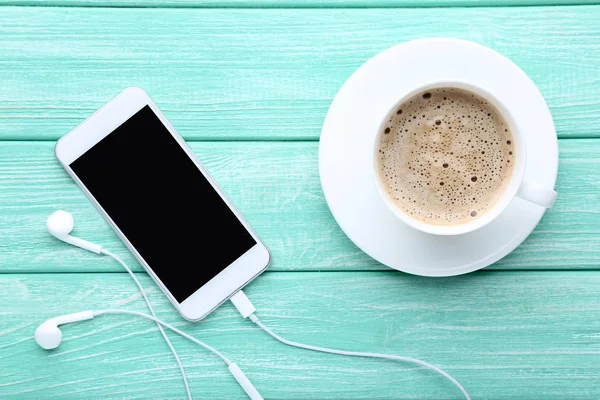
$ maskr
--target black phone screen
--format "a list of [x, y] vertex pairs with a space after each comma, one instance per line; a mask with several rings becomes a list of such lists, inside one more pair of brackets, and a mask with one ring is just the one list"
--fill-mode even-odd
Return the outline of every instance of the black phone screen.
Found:
[[180, 303], [250, 249], [257, 243], [240, 221], [149, 106], [147, 105], [69, 165], [85, 186], [175, 298]]

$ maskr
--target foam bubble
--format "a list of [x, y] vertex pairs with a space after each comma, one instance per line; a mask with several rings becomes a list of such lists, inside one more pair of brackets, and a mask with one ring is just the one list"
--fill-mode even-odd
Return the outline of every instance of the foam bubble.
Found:
[[[379, 144], [378, 163], [380, 178], [394, 202], [403, 210], [428, 224], [453, 225], [468, 222], [484, 214], [498, 201], [508, 183], [514, 165], [513, 137], [507, 124], [496, 109], [476, 94], [456, 88], [440, 88], [416, 94], [390, 113]], [[394, 193], [405, 193], [409, 196], [399, 196]]]

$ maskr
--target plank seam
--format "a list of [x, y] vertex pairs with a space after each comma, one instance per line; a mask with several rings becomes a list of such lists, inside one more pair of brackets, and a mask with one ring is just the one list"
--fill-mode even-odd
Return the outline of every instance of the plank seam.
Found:
[[37, 4], [34, 2], [6, 1], [7, 2], [0, 2], [0, 7], [26, 7], [49, 8], [91, 8], [114, 9], [223, 9], [231, 10], [233, 9], [248, 10], [276, 10], [313, 9], [317, 10], [332, 9], [340, 10], [347, 9], [412, 9], [435, 8], [490, 8], [513, 7], [545, 7], [576, 6], [589, 6], [600, 5], [600, 1], [587, 2], [583, 1], [571, 2], [567, 1], [552, 3], [541, 3], [532, 1], [526, 3], [515, 1], [499, 4], [489, 4], [483, 5], [476, 1], [466, 1], [454, 4], [453, 1], [449, 1], [450, 5], [430, 4], [404, 6], [400, 3], [394, 4], [377, 3], [368, 5], [358, 4], [346, 4], [340, 6], [334, 3], [304, 4], [273, 6], [270, 2], [269, 5], [251, 4], [219, 5], [221, 6], [196, 4], [197, 5], [179, 4], [147, 5], [121, 5], [81, 4], [77, 2], [74, 4], [66, 4], [58, 2], [46, 2], [42, 4]]

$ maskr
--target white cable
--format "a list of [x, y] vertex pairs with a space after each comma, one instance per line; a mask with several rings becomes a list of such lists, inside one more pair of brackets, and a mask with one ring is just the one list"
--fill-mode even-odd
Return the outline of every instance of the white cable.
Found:
[[[132, 271], [119, 257], [105, 249], [101, 249], [101, 253], [106, 255], [112, 258], [122, 265], [123, 267], [135, 282], [143, 297], [152, 316], [156, 319], [156, 315], [150, 302], [146, 295], [144, 290], [141, 284], [138, 280], [135, 275]], [[177, 352], [173, 346], [170, 340], [166, 334], [160, 323], [157, 321], [157, 325], [160, 332], [175, 358], [181, 374], [185, 387], [187, 394], [189, 400], [193, 400], [185, 371]]]
[[281, 337], [272, 331], [258, 320], [258, 319], [254, 314], [249, 317], [254, 323], [275, 339], [287, 345], [314, 351], [347, 356], [353, 356], [371, 358], [376, 358], [402, 361], [421, 365], [437, 372], [452, 382], [463, 394], [467, 400], [471, 400], [469, 395], [461, 384], [453, 377], [441, 369], [424, 361], [409, 357], [383, 354], [366, 352], [361, 352], [338, 350], [304, 344], [290, 341]]
[[326, 353], [348, 356], [385, 359], [414, 363], [428, 368], [437, 372], [453, 383], [463, 394], [466, 400], [471, 400], [470, 396], [461, 384], [453, 377], [441, 369], [433, 365], [421, 360], [409, 357], [376, 353], [348, 351], [332, 349], [316, 346], [309, 345], [291, 341], [281, 337], [275, 333], [263, 324], [254, 313], [256, 309], [244, 293], [240, 290], [230, 299], [243, 318], [248, 318], [273, 338], [284, 344], [291, 346], [308, 350]]
[[228, 367], [230, 373], [245, 392], [251, 400], [265, 400], [236, 363], [232, 363], [228, 358], [212, 347], [191, 336], [169, 324], [164, 322], [153, 316], [135, 311], [106, 309], [108, 310], [91, 311], [94, 317], [106, 314], [126, 314], [139, 316], [153, 321], [173, 331], [212, 352], [221, 358]]
[[151, 320], [176, 333], [190, 340], [199, 345], [212, 352], [222, 359], [228, 367], [233, 363], [228, 359], [228, 358], [218, 351], [212, 347], [197, 339], [189, 335], [175, 327], [153, 316], [139, 312], [135, 311], [112, 309], [107, 309], [103, 310], [93, 311], [93, 317], [99, 316], [105, 314], [123, 314], [134, 315], [142, 317]]
[[228, 367], [229, 371], [251, 400], [265, 400], [237, 364], [231, 362], [228, 358], [212, 347], [178, 329], [173, 326], [158, 319], [147, 297], [141, 284], [128, 266], [117, 256], [102, 248], [100, 253], [110, 256], [122, 265], [134, 281], [141, 292], [152, 316], [134, 311], [106, 309], [108, 310], [92, 311], [93, 317], [105, 314], [123, 314], [139, 316], [154, 321], [157, 325], [164, 339], [174, 355], [182, 376], [189, 400], [193, 400], [184, 369], [177, 353], [165, 332], [163, 326], [212, 352], [221, 358]]

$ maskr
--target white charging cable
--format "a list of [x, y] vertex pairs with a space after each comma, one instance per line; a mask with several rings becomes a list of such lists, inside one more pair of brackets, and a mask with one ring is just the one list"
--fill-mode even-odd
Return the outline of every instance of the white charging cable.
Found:
[[316, 346], [309, 345], [291, 341], [281, 337], [264, 325], [255, 315], [256, 309], [245, 294], [240, 290], [230, 299], [243, 318], [248, 318], [269, 335], [280, 342], [289, 346], [320, 352], [348, 356], [352, 356], [370, 358], [386, 359], [418, 364], [434, 371], [442, 375], [455, 385], [462, 393], [467, 400], [471, 400], [471, 397], [460, 383], [448, 373], [437, 367], [424, 361], [415, 358], [377, 353], [348, 351], [332, 349]]
[[[178, 354], [160, 323], [156, 318], [157, 318], [154, 310], [140, 282], [132, 271], [119, 257], [105, 249], [101, 249], [101, 253], [110, 257], [120, 263], [134, 281], [141, 293], [146, 303], [149, 310], [154, 318], [160, 332], [175, 358], [181, 374], [189, 400], [192, 400], [192, 397], [189, 385], [185, 371]], [[217, 351], [211, 348], [212, 351], [221, 356]]]

